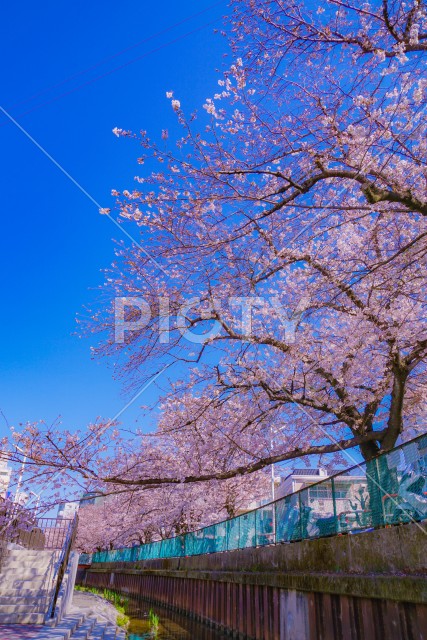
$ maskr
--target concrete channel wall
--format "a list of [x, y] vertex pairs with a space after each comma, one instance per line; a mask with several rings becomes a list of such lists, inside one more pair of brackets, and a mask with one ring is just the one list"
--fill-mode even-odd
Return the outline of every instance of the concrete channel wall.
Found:
[[208, 555], [130, 563], [94, 564], [85, 572], [80, 572], [80, 581], [88, 586], [106, 587], [174, 609], [226, 631], [233, 637], [254, 640], [390, 640], [427, 640], [427, 551], [426, 523], [398, 526], [356, 535], [349, 535]]

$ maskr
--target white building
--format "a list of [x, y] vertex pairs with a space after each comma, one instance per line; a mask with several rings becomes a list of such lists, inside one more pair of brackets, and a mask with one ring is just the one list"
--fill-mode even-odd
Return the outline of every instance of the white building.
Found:
[[79, 501], [71, 502], [62, 504], [59, 506], [57, 515], [58, 519], [73, 519], [75, 515], [79, 508]]
[[5, 498], [7, 493], [10, 481], [12, 470], [8, 465], [6, 460], [0, 459], [0, 497]]
[[[323, 468], [315, 469], [295, 469], [287, 476], [283, 478], [276, 492], [276, 498], [280, 498], [293, 493], [302, 489], [309, 489], [301, 495], [305, 505], [312, 508], [314, 512], [333, 515], [334, 510], [333, 493], [335, 497], [335, 507], [337, 514], [347, 512], [352, 510], [363, 511], [366, 505], [368, 494], [366, 476], [361, 474], [353, 475], [345, 471], [333, 470], [328, 474], [327, 470]], [[333, 475], [333, 480], [317, 484]]]

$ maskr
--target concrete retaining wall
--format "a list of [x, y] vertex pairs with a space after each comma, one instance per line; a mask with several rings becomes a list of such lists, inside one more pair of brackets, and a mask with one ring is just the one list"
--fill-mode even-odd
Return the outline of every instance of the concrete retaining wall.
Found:
[[234, 637], [257, 640], [405, 640], [427, 640], [427, 574], [426, 533], [416, 525], [412, 524], [351, 536], [345, 536], [186, 558], [158, 560], [135, 563], [96, 564], [89, 569], [84, 579], [87, 585], [106, 587], [170, 607], [227, 631]]

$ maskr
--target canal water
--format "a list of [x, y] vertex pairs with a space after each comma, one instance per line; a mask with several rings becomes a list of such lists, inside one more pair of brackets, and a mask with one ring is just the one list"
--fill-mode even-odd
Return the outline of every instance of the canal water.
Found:
[[176, 613], [148, 603], [142, 600], [129, 602], [126, 613], [130, 618], [130, 624], [128, 630], [128, 640], [230, 640], [228, 636], [181, 614]]

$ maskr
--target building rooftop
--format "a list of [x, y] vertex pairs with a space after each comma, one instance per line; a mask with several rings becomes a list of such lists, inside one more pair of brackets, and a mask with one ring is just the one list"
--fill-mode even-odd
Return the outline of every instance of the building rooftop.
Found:
[[294, 469], [290, 475], [306, 475], [311, 476], [311, 475], [315, 476], [326, 475], [323, 473], [319, 473], [322, 471], [319, 469]]
[[349, 475], [349, 471], [345, 469], [341, 470], [342, 469], [332, 469], [329, 471], [324, 468], [317, 468], [315, 469], [308, 468], [304, 469], [295, 469], [288, 475], [315, 476], [325, 477], [333, 475]]

